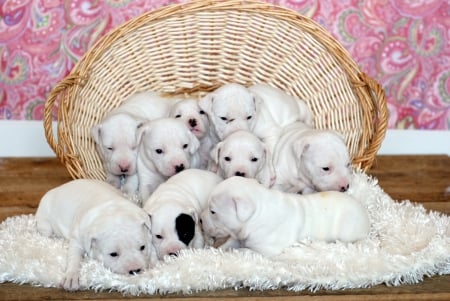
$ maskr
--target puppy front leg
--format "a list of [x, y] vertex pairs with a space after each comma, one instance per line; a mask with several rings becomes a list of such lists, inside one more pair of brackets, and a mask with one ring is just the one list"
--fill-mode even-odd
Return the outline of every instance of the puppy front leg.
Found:
[[125, 178], [125, 181], [122, 186], [121, 189], [123, 193], [129, 196], [133, 196], [138, 190], [138, 187], [139, 183], [137, 174], [133, 174], [135, 175], [130, 175]]
[[69, 243], [67, 266], [63, 281], [62, 282], [62, 286], [65, 290], [74, 291], [79, 289], [79, 281], [80, 273], [79, 275], [80, 266], [82, 258], [84, 251], [82, 247], [76, 240], [72, 238]]

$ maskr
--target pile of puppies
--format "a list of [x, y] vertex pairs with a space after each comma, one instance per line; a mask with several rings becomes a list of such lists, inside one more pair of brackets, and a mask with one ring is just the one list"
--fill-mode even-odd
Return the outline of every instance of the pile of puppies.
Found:
[[[168, 255], [176, 255], [181, 249], [211, 246], [223, 248], [247, 248], [268, 256], [279, 254], [287, 247], [305, 239], [352, 242], [365, 238], [369, 231], [369, 219], [365, 208], [345, 192], [350, 186], [350, 159], [344, 140], [334, 131], [313, 129], [312, 114], [304, 102], [266, 84], [258, 84], [248, 87], [232, 83], [225, 85], [199, 99], [169, 99], [154, 92], [143, 92], [133, 95], [120, 106], [106, 115], [103, 120], [92, 128], [92, 135], [107, 175], [106, 182], [95, 180], [75, 180], [50, 191], [43, 197], [36, 214], [38, 230], [45, 235], [57, 235], [69, 239], [69, 258], [63, 287], [70, 290], [79, 289], [79, 267], [82, 256], [86, 253], [119, 274], [136, 274]], [[125, 196], [138, 195], [138, 205]]]

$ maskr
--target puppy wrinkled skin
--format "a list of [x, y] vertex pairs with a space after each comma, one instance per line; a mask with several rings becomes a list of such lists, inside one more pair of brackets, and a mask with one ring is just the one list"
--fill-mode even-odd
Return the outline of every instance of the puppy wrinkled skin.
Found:
[[208, 114], [211, 123], [219, 140], [223, 140], [228, 135], [238, 130], [245, 130], [253, 132], [266, 143], [271, 152], [275, 145], [282, 127], [297, 121], [301, 121], [306, 123], [312, 125], [312, 115], [305, 102], [289, 95], [279, 89], [263, 84], [256, 84], [247, 88], [239, 84], [229, 83], [208, 94], [199, 101], [200, 107]]
[[210, 192], [218, 183], [222, 181], [222, 178], [211, 172], [198, 169], [188, 169], [177, 174], [171, 177], [165, 182], [158, 187], [144, 204], [143, 209], [151, 215], [153, 242], [157, 256], [160, 259], [167, 255], [176, 255], [181, 249], [190, 248], [199, 248], [204, 247], [204, 239], [199, 224], [199, 216], [201, 212], [206, 206], [207, 200]]
[[216, 238], [222, 238], [229, 235], [231, 239], [220, 248], [234, 246], [250, 249], [264, 255], [271, 256], [279, 254], [286, 248], [306, 239], [330, 242], [341, 241], [350, 243], [366, 238], [370, 229], [370, 223], [367, 211], [362, 204], [348, 194], [334, 191], [316, 193], [304, 195], [283, 192], [266, 188], [255, 180], [241, 177], [231, 177], [223, 181], [214, 188], [208, 201], [208, 207], [201, 213], [202, 226], [206, 235]]
[[210, 170], [217, 173], [224, 178], [228, 178], [232, 176], [241, 176], [256, 179], [266, 187], [270, 187], [273, 183], [275, 179], [275, 172], [273, 168], [272, 159], [271, 155], [265, 144], [255, 135], [251, 132], [239, 130], [230, 134], [222, 141], [216, 144], [211, 153], [211, 159]]
[[198, 151], [200, 144], [196, 137], [186, 126], [182, 120], [171, 118], [159, 118], [146, 123], [138, 129], [138, 141], [139, 145], [138, 149], [137, 168], [139, 183], [139, 195], [141, 202], [145, 201], [156, 188], [167, 179], [177, 173], [185, 169], [196, 168], [199, 166], [200, 162]]
[[337, 132], [330, 130], [321, 130], [313, 129], [300, 122], [285, 127], [275, 148], [273, 156], [273, 164], [276, 171], [276, 178], [275, 183], [272, 188], [288, 192], [304, 194], [321, 191], [339, 191], [344, 192], [349, 188], [351, 175], [349, 153], [344, 140]]
[[94, 126], [91, 130], [91, 136], [95, 142], [97, 151], [102, 161], [106, 176], [106, 181], [117, 188], [121, 188], [124, 193], [132, 195], [138, 190], [138, 178], [136, 172], [137, 140], [136, 135], [137, 129], [141, 126], [143, 122], [158, 118], [165, 117], [169, 114], [170, 102], [166, 99], [153, 92], [141, 92], [132, 95], [119, 106], [107, 114], [100, 123]]
[[206, 169], [209, 161], [209, 154], [211, 149], [218, 141], [218, 139], [213, 132], [211, 126], [210, 128], [209, 120], [206, 114], [200, 107], [197, 100], [193, 99], [180, 99], [174, 101], [174, 102], [169, 113], [169, 117], [181, 119], [191, 131], [198, 139], [200, 143], [200, 146], [198, 151], [200, 156], [200, 161], [199, 168]]
[[100, 262], [115, 273], [131, 275], [137, 274], [148, 268], [152, 257], [152, 239], [150, 231], [151, 227], [150, 218], [144, 210], [122, 196], [121, 192], [107, 183], [97, 180], [80, 179], [66, 183], [47, 192], [42, 198], [36, 213], [37, 228], [40, 233], [47, 236], [63, 237], [69, 240], [68, 260], [64, 278], [62, 282], [62, 287], [67, 290], [78, 290], [80, 286], [79, 281], [79, 271], [82, 258], [84, 254]]

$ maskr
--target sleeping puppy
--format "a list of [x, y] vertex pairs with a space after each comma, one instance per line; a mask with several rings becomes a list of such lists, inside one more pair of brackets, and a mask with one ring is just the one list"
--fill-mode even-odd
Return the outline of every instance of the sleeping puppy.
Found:
[[266, 146], [257, 136], [250, 132], [240, 130], [232, 133], [216, 145], [211, 152], [211, 159], [210, 170], [217, 173], [224, 178], [228, 178], [232, 176], [241, 176], [256, 179], [266, 187], [270, 187], [275, 182], [275, 172], [273, 168], [271, 156]]
[[223, 181], [215, 187], [211, 193], [208, 203], [208, 207], [203, 211], [201, 216], [203, 229], [206, 235], [214, 237], [222, 237], [230, 235], [231, 239], [225, 244], [228, 248], [233, 243], [243, 248], [247, 248], [268, 256], [280, 254], [284, 249], [306, 239], [330, 242], [340, 241], [345, 242], [354, 242], [366, 238], [369, 232], [370, 224], [367, 211], [362, 204], [348, 194], [334, 191], [303, 195], [282, 192], [266, 188], [253, 179], [238, 177], [233, 177]]
[[199, 151], [200, 163], [199, 168], [206, 169], [208, 165], [211, 148], [218, 142], [218, 138], [214, 134], [211, 127], [210, 127], [208, 118], [205, 112], [200, 108], [197, 100], [193, 99], [178, 99], [180, 100], [175, 100], [169, 113], [169, 117], [181, 119], [191, 131], [198, 139], [200, 143]]
[[327, 191], [331, 190], [344, 192], [349, 188], [351, 175], [350, 172], [350, 162], [349, 153], [344, 140], [337, 132], [330, 130], [323, 130], [313, 129], [300, 122], [288, 126], [284, 129], [275, 148], [273, 156], [273, 161], [274, 167], [277, 173], [275, 183], [272, 188], [288, 192], [305, 194], [320, 191]]
[[170, 108], [170, 102], [166, 99], [153, 92], [141, 92], [132, 95], [127, 99], [118, 107], [107, 114], [100, 123], [94, 126], [91, 130], [91, 135], [96, 144], [97, 151], [102, 161], [106, 176], [106, 181], [117, 188], [121, 188], [123, 192], [130, 195], [136, 193], [138, 186], [138, 178], [136, 172], [136, 164], [137, 144], [136, 133], [137, 129], [143, 122], [154, 119], [167, 116]]
[[68, 260], [64, 279], [62, 283], [63, 288], [67, 290], [77, 290], [79, 286], [79, 273], [81, 260], [84, 254], [100, 262], [115, 273], [132, 275], [137, 274], [148, 268], [151, 256], [151, 228], [150, 219], [146, 212], [122, 196], [121, 192], [107, 183], [99, 180], [80, 179], [72, 181], [50, 190], [42, 197], [36, 213], [37, 228], [40, 233], [47, 236], [63, 237], [69, 240]]
[[143, 208], [151, 216], [153, 241], [157, 256], [160, 260], [167, 255], [172, 255], [176, 256], [181, 249], [190, 248], [202, 248], [204, 245], [203, 235], [198, 223], [200, 213], [206, 206], [207, 199], [211, 190], [223, 179], [212, 172], [198, 169], [188, 169], [173, 176], [158, 187], [144, 204]]
[[263, 84], [256, 84], [247, 88], [239, 84], [229, 83], [208, 94], [199, 101], [199, 105], [208, 115], [218, 138], [222, 140], [231, 133], [240, 130], [245, 130], [253, 132], [266, 143], [271, 152], [275, 145], [282, 127], [297, 121], [302, 121], [308, 124], [312, 124], [312, 115], [306, 103], [287, 94], [279, 89]]
[[139, 181], [139, 197], [142, 202], [146, 200], [155, 189], [168, 178], [185, 169], [194, 168], [199, 167], [199, 155], [197, 151], [199, 147], [199, 141], [181, 120], [172, 118], [160, 118], [150, 121], [139, 128], [137, 136], [139, 144], [137, 162], [137, 169]]

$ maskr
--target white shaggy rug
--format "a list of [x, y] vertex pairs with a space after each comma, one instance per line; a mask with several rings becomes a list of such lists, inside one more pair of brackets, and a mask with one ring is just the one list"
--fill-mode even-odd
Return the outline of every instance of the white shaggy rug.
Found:
[[[214, 249], [186, 250], [177, 258], [170, 258], [143, 274], [135, 276], [123, 276], [112, 273], [93, 260], [87, 259], [83, 262], [81, 283], [83, 287], [96, 290], [113, 290], [132, 295], [172, 293], [190, 293], [199, 291], [246, 287], [252, 290], [262, 290], [283, 289], [297, 291], [305, 290], [359, 288], [369, 287], [378, 284], [395, 285], [416, 283], [422, 281], [423, 277], [441, 274], [450, 274], [450, 217], [436, 212], [428, 213], [422, 206], [413, 204], [407, 201], [397, 202], [391, 199], [378, 185], [376, 180], [361, 172], [355, 172], [352, 189], [348, 192], [362, 201], [369, 210], [372, 226], [371, 234], [368, 239], [354, 244], [311, 242], [305, 242], [287, 249], [283, 254], [272, 258], [267, 258], [253, 252], [233, 251], [221, 251]], [[62, 239], [52, 239], [41, 236], [36, 230], [34, 215], [23, 215], [9, 218], [0, 224], [0, 283], [6, 282], [25, 283], [42, 286], [57, 287], [62, 279], [66, 261], [67, 243]]]

